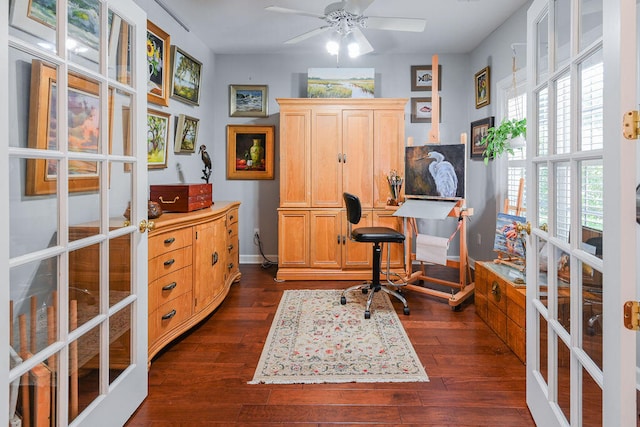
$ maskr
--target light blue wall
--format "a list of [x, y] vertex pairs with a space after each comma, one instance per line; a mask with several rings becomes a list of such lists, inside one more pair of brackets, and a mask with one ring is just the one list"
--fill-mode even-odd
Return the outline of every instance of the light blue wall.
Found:
[[[252, 239], [254, 228], [260, 228], [264, 254], [274, 260], [277, 253], [277, 209], [279, 197], [279, 164], [276, 160], [274, 180], [226, 180], [226, 125], [231, 124], [276, 125], [276, 159], [279, 154], [278, 124], [280, 112], [275, 98], [306, 97], [306, 69], [318, 67], [336, 67], [336, 59], [323, 52], [312, 52], [307, 55], [213, 55], [193, 33], [187, 32], [171, 18], [152, 0], [136, 0], [148, 12], [148, 18], [171, 35], [171, 42], [203, 62], [203, 77], [200, 107], [193, 107], [172, 99], [168, 107], [149, 107], [171, 112], [174, 121], [180, 112], [200, 119], [199, 143], [206, 144], [213, 161], [213, 184], [214, 200], [241, 200], [239, 228], [241, 262], [261, 262], [262, 258]], [[511, 43], [524, 42], [526, 35], [526, 5], [469, 53], [452, 55], [430, 52], [419, 55], [377, 55], [373, 53], [354, 60], [340, 58], [340, 67], [368, 67], [376, 69], [376, 97], [396, 97], [405, 98], [431, 96], [429, 92], [411, 92], [410, 69], [412, 65], [431, 64], [433, 54], [438, 54], [442, 70], [442, 120], [440, 126], [440, 138], [442, 144], [459, 143], [461, 133], [469, 131], [471, 121], [497, 114], [495, 97], [489, 106], [477, 110], [474, 106], [473, 86], [474, 74], [489, 64], [491, 68], [491, 85], [495, 88], [497, 82], [511, 75]], [[486, 167], [482, 161], [467, 160], [467, 205], [475, 211], [469, 226], [468, 242], [471, 259], [494, 259], [492, 248], [498, 201], [502, 199], [496, 180], [495, 162]], [[229, 84], [259, 84], [268, 86], [269, 117], [256, 119], [229, 117]], [[178, 180], [176, 164], [181, 164], [187, 182], [200, 182], [202, 164], [197, 154], [181, 155], [170, 152], [167, 169], [149, 171], [149, 184], [173, 183]], [[426, 143], [431, 124], [410, 123], [410, 100], [406, 107], [406, 137], [413, 137], [415, 145]], [[448, 236], [456, 226], [452, 221], [431, 221], [421, 225], [427, 233]], [[518, 57], [519, 67], [524, 67], [526, 57]], [[483, 244], [477, 244], [478, 233]]]

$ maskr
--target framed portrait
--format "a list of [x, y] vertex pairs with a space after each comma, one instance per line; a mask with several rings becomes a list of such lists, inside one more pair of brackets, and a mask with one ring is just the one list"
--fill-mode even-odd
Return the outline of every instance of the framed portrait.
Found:
[[[99, 54], [100, 14], [100, 2], [80, 0], [68, 0], [68, 37], [74, 40], [76, 44], [72, 52], [73, 53], [98, 64]], [[11, 17], [11, 25], [55, 46], [56, 42], [56, 2], [47, 0], [13, 0], [12, 4]]]
[[490, 67], [489, 65], [475, 74], [474, 82], [475, 94], [475, 103], [476, 109], [481, 108], [490, 104]]
[[148, 163], [148, 169], [167, 168], [167, 163], [168, 151], [170, 114], [162, 111], [149, 109], [147, 115], [147, 141]]
[[244, 125], [227, 125], [227, 179], [244, 180], [274, 179], [274, 126]]
[[[432, 97], [425, 97], [423, 98], [411, 98], [411, 123], [432, 123]], [[442, 104], [441, 98], [439, 98], [440, 104], [438, 122], [441, 122], [441, 118]]]
[[[68, 149], [72, 158], [74, 153], [100, 153], [101, 115], [101, 105], [99, 91], [99, 82], [70, 72], [68, 79]], [[58, 146], [57, 123], [57, 68], [39, 60], [32, 60], [31, 83], [28, 142], [29, 147], [44, 150], [56, 150]], [[26, 195], [32, 196], [57, 193], [56, 185], [59, 161], [51, 159], [28, 159], [26, 167]], [[73, 159], [68, 162], [68, 184], [70, 192], [96, 191], [99, 186], [99, 164], [95, 161]], [[109, 95], [109, 130], [111, 127], [113, 98]]]
[[494, 115], [486, 118], [472, 122], [471, 123], [470, 129], [469, 150], [471, 159], [482, 159], [485, 148], [484, 144], [482, 144], [482, 140], [487, 134], [489, 128], [494, 127], [494, 122], [495, 120]]
[[[433, 70], [431, 65], [419, 65], [415, 66], [411, 66], [411, 91], [432, 91]], [[441, 83], [442, 69], [441, 65], [438, 65], [438, 89], [441, 89], [442, 87]]]
[[170, 85], [169, 74], [171, 69], [169, 61], [170, 45], [170, 35], [148, 20], [147, 21], [147, 86], [147, 98], [148, 102], [164, 106], [169, 106], [169, 95]]
[[230, 102], [229, 113], [230, 117], [268, 117], [268, 87], [265, 85], [230, 85], [230, 91], [229, 98]]
[[175, 137], [175, 141], [174, 152], [192, 153], [195, 152], [197, 141], [199, 123], [199, 119], [184, 115], [185, 114], [179, 114], [178, 119]]
[[171, 97], [186, 103], [195, 105], [199, 105], [199, 101], [202, 70], [202, 63], [176, 46], [171, 47], [172, 82]]

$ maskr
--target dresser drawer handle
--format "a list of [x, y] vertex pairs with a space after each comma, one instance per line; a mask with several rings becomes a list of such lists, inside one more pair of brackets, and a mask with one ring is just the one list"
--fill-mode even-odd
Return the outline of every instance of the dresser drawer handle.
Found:
[[175, 259], [171, 259], [164, 262], [165, 267], [166, 266], [171, 266], [175, 261]]
[[218, 252], [214, 252], [212, 255], [212, 266], [216, 264], [217, 264], [219, 257]]
[[228, 265], [228, 269], [231, 270], [233, 269], [234, 265], [233, 263], [229, 263]]
[[232, 234], [232, 230], [230, 228], [228, 231], [229, 236], [230, 235]]
[[175, 242], [175, 238], [173, 237], [169, 238], [168, 238], [164, 240], [164, 243], [167, 244], [171, 244]]
[[176, 288], [177, 284], [176, 282], [173, 282], [163, 287], [162, 288], [163, 291], [167, 291], [172, 290]]
[[162, 320], [166, 320], [170, 319], [175, 316], [177, 312], [176, 312], [175, 308], [168, 313], [162, 316]]
[[174, 204], [179, 200], [179, 196], [176, 196], [173, 201], [165, 201], [162, 196], [159, 196], [160, 203], [161, 202], [165, 204]]
[[234, 215], [232, 213], [230, 216], [230, 220], [233, 220], [234, 219]]
[[228, 246], [228, 251], [231, 252], [233, 250], [234, 246], [235, 245], [231, 244]]
[[499, 285], [496, 281], [493, 281], [491, 293], [494, 294], [497, 301], [500, 301], [501, 297], [501, 293]]

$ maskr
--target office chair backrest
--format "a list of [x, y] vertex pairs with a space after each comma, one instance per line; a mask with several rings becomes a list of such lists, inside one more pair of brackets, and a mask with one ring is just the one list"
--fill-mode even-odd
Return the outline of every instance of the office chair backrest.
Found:
[[345, 203], [346, 208], [347, 218], [350, 224], [359, 224], [361, 217], [361, 205], [358, 197], [349, 193], [344, 192], [343, 196]]

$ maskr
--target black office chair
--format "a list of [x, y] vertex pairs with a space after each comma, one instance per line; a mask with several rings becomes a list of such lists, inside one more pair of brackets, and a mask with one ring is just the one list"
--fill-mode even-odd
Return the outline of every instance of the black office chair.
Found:
[[367, 301], [364, 315], [365, 319], [369, 319], [371, 314], [370, 307], [375, 293], [381, 290], [388, 294], [392, 295], [401, 301], [404, 305], [403, 312], [405, 315], [409, 315], [410, 311], [405, 298], [398, 292], [387, 286], [399, 287], [398, 286], [406, 285], [406, 282], [398, 283], [391, 281], [390, 276], [395, 273], [390, 273], [390, 249], [387, 255], [387, 262], [386, 277], [387, 283], [384, 284], [380, 283], [382, 243], [399, 243], [404, 245], [405, 235], [389, 227], [361, 227], [352, 229], [352, 225], [359, 224], [361, 217], [361, 205], [358, 197], [345, 192], [343, 196], [345, 202], [348, 224], [348, 233], [352, 241], [369, 243], [373, 243], [373, 270], [371, 282], [366, 282], [362, 284], [350, 287], [344, 290], [341, 297], [341, 304], [344, 305], [347, 303], [345, 294], [353, 290], [361, 290], [363, 294], [370, 292]]

